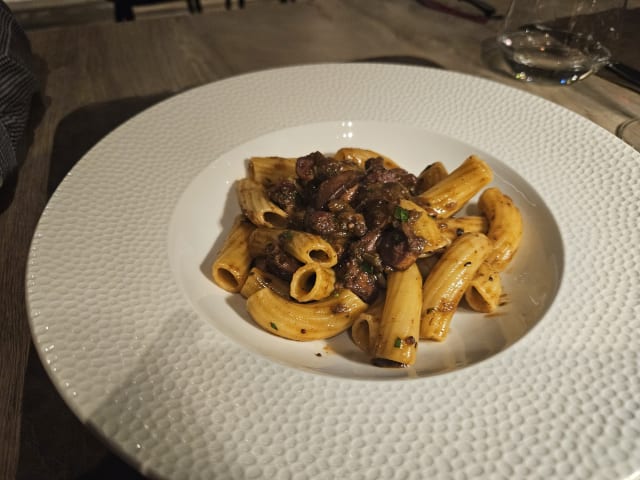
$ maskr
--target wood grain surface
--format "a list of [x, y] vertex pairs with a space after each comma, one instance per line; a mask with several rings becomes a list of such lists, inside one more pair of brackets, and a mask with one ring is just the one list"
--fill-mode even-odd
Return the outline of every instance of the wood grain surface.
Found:
[[[257, 3], [249, 8], [144, 20], [121, 24], [103, 23], [39, 30], [29, 33], [42, 84], [41, 98], [33, 108], [34, 123], [25, 144], [29, 147], [18, 175], [0, 190], [0, 421], [0, 478], [140, 478], [136, 472], [111, 454], [103, 444], [75, 418], [57, 394], [35, 353], [29, 351], [31, 340], [25, 303], [25, 269], [31, 240], [37, 221], [53, 189], [89, 148], [126, 119], [161, 100], [192, 87], [242, 73], [281, 66], [325, 62], [343, 62], [383, 56], [419, 57], [438, 64], [443, 68], [489, 78], [541, 96], [581, 114], [613, 133], [623, 121], [640, 116], [640, 94], [595, 75], [570, 87], [553, 87], [518, 83], [505, 73], [493, 42], [500, 20], [478, 23], [427, 9], [414, 0], [301, 0], [285, 4], [275, 1]], [[494, 2], [502, 14], [508, 1]], [[637, 36], [625, 39], [639, 45]]]

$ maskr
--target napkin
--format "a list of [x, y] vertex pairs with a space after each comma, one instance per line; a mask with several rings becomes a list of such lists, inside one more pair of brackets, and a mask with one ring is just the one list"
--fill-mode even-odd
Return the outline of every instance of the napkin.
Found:
[[24, 31], [18, 23], [7, 5], [0, 0], [0, 187], [17, 169], [21, 160], [18, 156], [17, 149], [19, 143], [25, 133], [33, 96], [38, 90], [38, 83], [33, 69], [30, 43]]

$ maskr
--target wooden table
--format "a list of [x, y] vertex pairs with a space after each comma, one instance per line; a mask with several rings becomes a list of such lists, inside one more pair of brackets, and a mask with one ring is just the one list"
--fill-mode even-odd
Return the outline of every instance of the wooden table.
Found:
[[[32, 347], [25, 305], [25, 270], [30, 241], [38, 219], [53, 189], [78, 159], [105, 134], [137, 112], [169, 96], [195, 86], [245, 72], [288, 65], [321, 62], [339, 62], [390, 55], [426, 58], [448, 69], [488, 78], [535, 93], [577, 112], [612, 132], [625, 120], [640, 116], [640, 95], [595, 75], [571, 87], [552, 87], [518, 83], [499, 70], [493, 39], [500, 22], [494, 19], [484, 24], [429, 10], [412, 0], [301, 0], [285, 4], [275, 1], [253, 4], [245, 9], [154, 19], [121, 24], [109, 23], [31, 31], [29, 35], [43, 82], [43, 102], [33, 110], [36, 121], [26, 158], [15, 183], [0, 190], [0, 433], [0, 478], [135, 478], [139, 475], [110, 453], [104, 445], [76, 419], [57, 394]], [[495, 2], [503, 13], [506, 1]]]

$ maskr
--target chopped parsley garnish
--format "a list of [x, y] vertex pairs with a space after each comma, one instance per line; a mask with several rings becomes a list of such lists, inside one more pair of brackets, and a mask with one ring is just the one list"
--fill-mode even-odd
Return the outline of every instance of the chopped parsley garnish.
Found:
[[277, 330], [278, 330], [278, 329], [277, 325], [273, 322], [271, 322], [270, 325], [272, 329]]
[[402, 339], [398, 337], [397, 337], [394, 343], [394, 347], [396, 348], [400, 348], [402, 344]]
[[407, 222], [409, 219], [409, 211], [400, 206], [396, 206], [394, 210], [394, 218], [402, 222]]

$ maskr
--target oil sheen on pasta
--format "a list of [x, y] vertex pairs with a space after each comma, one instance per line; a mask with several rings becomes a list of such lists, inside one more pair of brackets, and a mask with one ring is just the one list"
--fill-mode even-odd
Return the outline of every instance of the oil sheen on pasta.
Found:
[[[234, 276], [233, 289], [248, 298], [247, 308], [258, 325], [273, 334], [300, 341], [331, 337], [350, 329], [354, 342], [369, 355], [374, 366], [406, 366], [415, 363], [419, 341], [444, 341], [456, 309], [467, 293], [470, 307], [487, 313], [496, 310], [501, 293], [500, 275], [517, 250], [522, 234], [522, 219], [512, 200], [494, 187], [481, 196], [480, 216], [455, 216], [493, 180], [491, 168], [475, 155], [463, 160], [457, 168], [449, 173], [439, 161], [415, 175], [398, 166], [396, 161], [374, 151], [360, 148], [344, 148], [329, 156], [316, 151], [297, 158], [271, 157], [251, 157], [247, 177], [238, 181], [236, 191], [242, 214], [235, 224], [243, 226], [228, 234], [235, 239], [232, 245], [225, 244], [212, 265], [214, 281]], [[219, 273], [231, 264], [234, 271]]]

